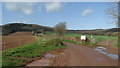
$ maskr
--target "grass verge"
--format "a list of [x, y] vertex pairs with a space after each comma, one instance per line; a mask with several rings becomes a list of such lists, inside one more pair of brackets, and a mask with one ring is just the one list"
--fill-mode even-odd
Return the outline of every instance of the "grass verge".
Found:
[[49, 51], [54, 50], [58, 48], [63, 48], [67, 47], [63, 44], [62, 44], [60, 39], [41, 39], [33, 43], [31, 43], [23, 46], [15, 47], [17, 48], [12, 48], [8, 50], [5, 50], [1, 53], [3, 53], [2, 58], [3, 61], [2, 66], [24, 66], [29, 63], [32, 61], [30, 60], [32, 60], [39, 57], [43, 57], [42, 53]]
[[96, 43], [93, 43], [81, 42], [70, 40], [63, 40], [64, 42], [68, 42], [80, 45], [83, 45], [88, 46], [92, 48], [96, 46]]
[[[118, 46], [118, 41], [117, 43], [118, 37], [116, 36], [111, 36], [97, 35], [92, 35], [94, 39], [94, 43], [86, 43], [82, 42], [84, 43], [77, 42], [77, 43], [89, 45], [93, 45], [93, 46], [100, 42], [107, 40], [114, 42], [111, 44], [116, 47], [119, 47], [120, 47], [120, 46]], [[82, 35], [80, 34], [70, 33], [66, 33], [65, 36], [70, 37], [80, 37]], [[91, 35], [87, 35], [86, 34], [87, 38], [91, 38]], [[66, 40], [69, 42], [73, 42], [72, 40], [70, 41], [71, 40]], [[74, 41], [74, 43], [75, 42], [77, 41]]]

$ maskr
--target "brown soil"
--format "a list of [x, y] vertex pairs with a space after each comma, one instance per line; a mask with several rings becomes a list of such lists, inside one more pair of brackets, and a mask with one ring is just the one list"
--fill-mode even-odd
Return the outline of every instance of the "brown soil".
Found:
[[113, 43], [113, 42], [109, 40], [105, 40], [100, 42], [96, 45], [99, 46], [110, 47], [114, 47], [115, 48], [112, 43]]
[[31, 32], [17, 32], [6, 36], [2, 36], [2, 50], [3, 50], [15, 47], [27, 44], [32, 42], [36, 40], [32, 35]]
[[[43, 55], [50, 54], [56, 55], [58, 57], [52, 58], [48, 58], [42, 57], [39, 59], [37, 59], [32, 62], [31, 62], [26, 65], [27, 67], [36, 66], [51, 66], [52, 64], [52, 67], [55, 63], [56, 58], [57, 58], [62, 55], [59, 54], [64, 50], [62, 49], [55, 49], [57, 50], [46, 52], [47, 53], [43, 53]], [[41, 62], [42, 61], [44, 62]]]
[[104, 40], [106, 41], [103, 41], [97, 44], [97, 46], [101, 46], [106, 48], [108, 49], [103, 50], [106, 52], [111, 54], [115, 54], [118, 55], [118, 49], [120, 49], [112, 45], [113, 42], [111, 41]]
[[118, 48], [117, 48], [105, 47], [108, 48], [102, 51], [104, 51], [111, 54], [115, 54], [118, 55]]
[[67, 46], [67, 47], [64, 51], [61, 56], [55, 59], [54, 67], [55, 66], [118, 66], [118, 61], [113, 59], [111, 59], [111, 58], [96, 51], [91, 48], [85, 46], [73, 44], [72, 43], [64, 42]]

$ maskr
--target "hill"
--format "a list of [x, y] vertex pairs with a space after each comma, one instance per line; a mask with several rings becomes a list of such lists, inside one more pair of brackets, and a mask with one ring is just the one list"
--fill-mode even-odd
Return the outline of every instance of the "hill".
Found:
[[69, 33], [76, 33], [87, 34], [100, 35], [105, 35], [114, 36], [118, 36], [118, 35], [120, 31], [119, 32], [120, 28], [112, 28], [110, 29], [100, 29], [88, 30], [68, 30]]
[[[17, 23], [10, 23], [12, 24], [8, 24], [1, 26], [0, 27], [0, 31], [3, 33], [0, 33], [1, 34], [3, 35], [7, 35], [15, 32], [23, 31], [28, 32], [29, 30], [29, 32], [38, 30], [43, 29], [45, 31], [53, 31], [53, 27], [41, 26], [42, 25], [31, 24]], [[113, 28], [109, 29], [101, 29], [87, 30], [67, 30], [67, 33], [76, 33], [87, 34], [100, 35], [107, 35], [114, 36], [118, 36], [118, 31], [119, 33], [120, 28]]]
[[40, 29], [44, 29], [44, 31], [52, 31], [53, 29], [53, 28], [39, 25], [34, 24], [30, 24], [18, 23], [10, 23], [12, 24], [8, 24], [1, 26], [2, 28], [2, 35], [8, 35], [8, 34], [20, 31], [31, 31], [29, 32]]

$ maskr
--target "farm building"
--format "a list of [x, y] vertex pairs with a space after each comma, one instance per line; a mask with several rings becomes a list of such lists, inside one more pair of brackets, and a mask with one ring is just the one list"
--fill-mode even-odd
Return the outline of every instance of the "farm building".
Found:
[[32, 34], [37, 36], [42, 35], [46, 34], [45, 33], [44, 29], [38, 29], [34, 31], [32, 31]]

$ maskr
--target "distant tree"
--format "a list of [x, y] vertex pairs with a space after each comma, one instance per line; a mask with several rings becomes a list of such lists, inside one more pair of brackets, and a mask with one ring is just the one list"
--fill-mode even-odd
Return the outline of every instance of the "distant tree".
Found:
[[60, 22], [62, 23], [57, 23], [59, 24], [55, 25], [54, 30], [57, 36], [61, 37], [62, 36], [63, 36], [66, 31], [66, 22]]

